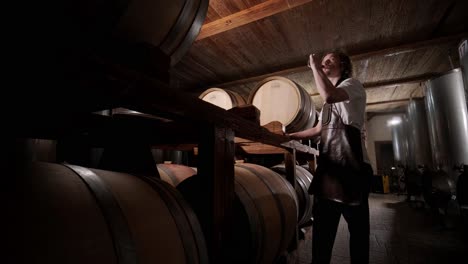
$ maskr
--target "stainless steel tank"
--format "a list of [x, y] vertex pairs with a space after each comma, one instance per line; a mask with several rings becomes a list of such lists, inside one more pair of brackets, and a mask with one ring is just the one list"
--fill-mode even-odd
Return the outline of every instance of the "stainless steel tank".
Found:
[[408, 119], [408, 144], [409, 148], [408, 167], [412, 170], [416, 170], [419, 166], [423, 166], [427, 167], [432, 168], [432, 160], [429, 136], [427, 117], [426, 112], [424, 98], [415, 98], [417, 99], [412, 99], [408, 105], [407, 111]]
[[392, 126], [392, 141], [395, 161], [396, 165], [402, 165], [406, 167], [408, 163], [409, 148], [408, 147], [408, 140], [407, 125], [406, 116], [401, 116], [394, 118], [395, 123], [391, 124]]
[[449, 186], [454, 187], [452, 182], [456, 182], [459, 173], [452, 168], [464, 164], [468, 164], [468, 114], [462, 75], [461, 69], [457, 68], [426, 82], [426, 93], [425, 102], [426, 106], [432, 155], [433, 162], [437, 169], [444, 171], [448, 176], [450, 181]]
[[459, 51], [460, 61], [462, 72], [463, 78], [464, 76], [465, 90], [465, 96], [468, 102], [468, 39], [465, 39], [460, 42], [458, 50]]

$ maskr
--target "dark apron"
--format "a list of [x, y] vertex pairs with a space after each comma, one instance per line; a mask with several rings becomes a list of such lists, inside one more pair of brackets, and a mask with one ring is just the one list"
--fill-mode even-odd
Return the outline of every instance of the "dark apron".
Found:
[[311, 185], [309, 189], [309, 193], [324, 198], [351, 205], [359, 205], [363, 200], [367, 198], [369, 192], [372, 169], [368, 164], [363, 162], [363, 152], [361, 142], [361, 132], [358, 128], [344, 124], [335, 104], [325, 104], [322, 111], [322, 125], [321, 140], [319, 149], [318, 166]]

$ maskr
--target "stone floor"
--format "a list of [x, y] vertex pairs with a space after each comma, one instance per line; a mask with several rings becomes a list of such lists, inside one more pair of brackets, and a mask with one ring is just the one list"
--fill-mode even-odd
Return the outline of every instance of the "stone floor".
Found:
[[[468, 237], [464, 236], [458, 218], [447, 219], [443, 222], [426, 208], [416, 207], [404, 201], [406, 197], [389, 194], [371, 194], [369, 199], [370, 211], [370, 263], [379, 264], [411, 264], [454, 263], [468, 263]], [[350, 263], [348, 239], [349, 237], [346, 222], [342, 216], [339, 226], [333, 251], [332, 264], [345, 264]], [[306, 239], [300, 240], [297, 253], [298, 259], [297, 263], [304, 264], [311, 262], [311, 236], [312, 228], [304, 228]]]

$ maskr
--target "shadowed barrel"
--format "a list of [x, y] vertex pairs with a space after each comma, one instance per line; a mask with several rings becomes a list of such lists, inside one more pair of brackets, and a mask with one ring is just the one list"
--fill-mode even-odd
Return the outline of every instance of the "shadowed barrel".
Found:
[[17, 177], [23, 192], [22, 218], [26, 220], [17, 233], [23, 232], [23, 252], [27, 263], [209, 263], [204, 240], [198, 220], [180, 194], [170, 185], [156, 178], [140, 178], [127, 174], [86, 168], [77, 166], [46, 163], [33, 163], [20, 169]]
[[206, 90], [201, 94], [200, 94], [199, 98], [205, 101], [222, 108], [228, 110], [234, 107], [245, 105], [245, 101], [242, 96], [237, 93], [232, 91], [219, 88], [210, 88]]
[[[308, 190], [313, 179], [313, 175], [308, 171], [304, 168], [296, 164], [296, 184], [295, 189], [298, 199], [299, 206], [299, 210], [298, 225], [302, 225], [307, 223], [312, 217], [313, 197], [312, 195], [309, 195]], [[285, 164], [281, 164], [273, 167], [271, 169], [285, 177], [286, 173]]]
[[[258, 165], [245, 163], [235, 165], [235, 196], [232, 215], [232, 228], [223, 256], [223, 263], [273, 263], [278, 256], [287, 249], [296, 229], [297, 221], [297, 199], [294, 189], [285, 179], [275, 172], [265, 167]], [[209, 243], [209, 235], [212, 216], [209, 203], [210, 199], [206, 181], [201, 174], [187, 179], [178, 185], [177, 189], [181, 192], [197, 214]]]

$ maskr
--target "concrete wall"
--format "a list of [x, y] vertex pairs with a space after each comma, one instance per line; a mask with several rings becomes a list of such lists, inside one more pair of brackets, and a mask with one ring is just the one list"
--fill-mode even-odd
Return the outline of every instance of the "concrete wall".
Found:
[[376, 159], [375, 144], [376, 141], [392, 141], [392, 134], [391, 127], [387, 123], [389, 120], [398, 115], [392, 114], [390, 115], [384, 115], [372, 117], [366, 124], [367, 132], [367, 149], [370, 161], [372, 166], [375, 173], [377, 173]]

